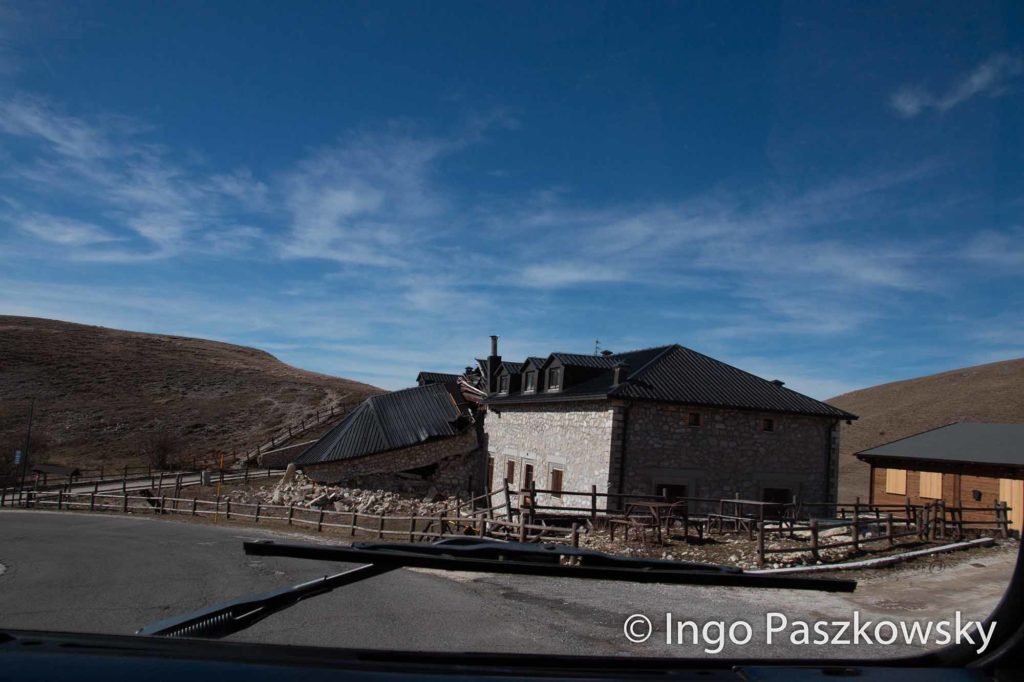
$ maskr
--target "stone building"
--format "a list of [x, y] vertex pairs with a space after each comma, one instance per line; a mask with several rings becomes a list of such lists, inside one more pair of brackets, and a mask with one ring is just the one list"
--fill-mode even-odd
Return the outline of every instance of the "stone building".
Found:
[[[786, 388], [781, 381], [768, 381], [677, 344], [623, 353], [587, 355], [557, 353], [519, 363], [503, 362], [497, 354], [496, 337], [492, 337], [492, 356], [479, 361], [484, 398], [488, 482], [493, 490], [501, 487], [506, 479], [515, 490], [535, 482], [538, 489], [587, 492], [595, 485], [600, 493], [647, 494], [713, 498], [732, 497], [769, 501], [834, 501], [837, 493], [839, 422], [856, 416]], [[540, 494], [540, 504], [589, 507], [589, 498], [556, 494]]]
[[[807, 501], [835, 501], [837, 486], [839, 422], [857, 417], [786, 388], [781, 381], [768, 381], [676, 344], [629, 352], [588, 355], [556, 353], [519, 362], [504, 361], [498, 353], [496, 336], [492, 338], [490, 355], [462, 374], [420, 372], [416, 387], [371, 397], [295, 461], [314, 480], [415, 492], [472, 493], [499, 489], [507, 478], [512, 489], [528, 488], [532, 480], [542, 489], [627, 494], [667, 494], [671, 496], [789, 501], [795, 496]], [[539, 495], [541, 504], [589, 507], [591, 498], [550, 493]]]
[[296, 466], [313, 480], [324, 483], [337, 483], [366, 488], [379, 488], [419, 494], [461, 494], [484, 486], [484, 457], [479, 448], [480, 428], [475, 404], [455, 382], [444, 380], [433, 382], [421, 375], [421, 385], [368, 398], [329, 432], [295, 459]]

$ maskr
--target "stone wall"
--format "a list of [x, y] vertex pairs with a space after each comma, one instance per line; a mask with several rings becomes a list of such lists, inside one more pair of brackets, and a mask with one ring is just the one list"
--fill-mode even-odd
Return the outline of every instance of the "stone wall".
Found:
[[[503, 485], [509, 459], [515, 463], [515, 481], [510, 481], [510, 486], [517, 491], [522, 484], [525, 464], [532, 464], [537, 488], [549, 489], [551, 468], [560, 468], [563, 472], [563, 490], [589, 491], [594, 483], [600, 493], [608, 492], [609, 458], [613, 421], [613, 408], [606, 402], [504, 406], [488, 411], [484, 425], [487, 452], [493, 459], [492, 490], [499, 490]], [[561, 499], [542, 494], [538, 503], [589, 508], [590, 498], [565, 496]], [[603, 509], [604, 497], [598, 503]]]
[[313, 480], [322, 483], [338, 483], [349, 486], [425, 494], [431, 490], [444, 495], [468, 494], [471, 487], [479, 489], [485, 475], [483, 450], [479, 449], [476, 429], [470, 429], [458, 436], [436, 439], [411, 447], [345, 460], [302, 466], [302, 471]]
[[[615, 422], [626, 432], [623, 492], [637, 494], [654, 494], [658, 484], [685, 485], [689, 497], [731, 498], [738, 494], [741, 498], [760, 500], [765, 488], [785, 488], [806, 501], [834, 501], [837, 474], [838, 428], [830, 430], [831, 418], [655, 403], [634, 402]], [[692, 411], [701, 414], [701, 426], [687, 426], [687, 417]], [[766, 418], [774, 419], [774, 432], [763, 431], [762, 422]], [[612, 473], [618, 488], [617, 472]]]

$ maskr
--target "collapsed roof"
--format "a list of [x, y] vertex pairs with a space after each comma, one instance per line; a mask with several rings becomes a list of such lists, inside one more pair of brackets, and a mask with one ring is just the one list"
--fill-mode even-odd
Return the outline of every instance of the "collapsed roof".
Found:
[[473, 422], [470, 403], [464, 399], [457, 382], [433, 383], [370, 397], [295, 460], [296, 465], [301, 466], [350, 459], [407, 447], [439, 438], [454, 436], [464, 432]]

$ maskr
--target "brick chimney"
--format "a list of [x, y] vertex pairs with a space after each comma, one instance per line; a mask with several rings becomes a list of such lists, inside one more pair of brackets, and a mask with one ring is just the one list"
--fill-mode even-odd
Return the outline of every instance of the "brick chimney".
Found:
[[618, 362], [613, 369], [613, 385], [617, 386], [626, 381], [628, 378], [630, 370], [630, 366], [625, 362]]

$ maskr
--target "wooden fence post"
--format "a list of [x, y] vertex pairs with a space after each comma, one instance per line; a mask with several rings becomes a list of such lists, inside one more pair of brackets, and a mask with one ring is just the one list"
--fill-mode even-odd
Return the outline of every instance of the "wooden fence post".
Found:
[[1000, 509], [1000, 513], [998, 517], [1000, 521], [1001, 531], [1001, 536], [1004, 540], [1008, 537], [1009, 523], [1009, 509], [1006, 501], [998, 502]]
[[197, 498], [194, 497], [192, 501], [191, 513], [192, 517], [197, 515]]
[[530, 484], [530, 520], [531, 524], [536, 522], [536, 508], [538, 503], [536, 483], [535, 479], [531, 479]]
[[166, 497], [162, 495], [160, 496], [158, 512], [161, 515], [165, 514], [165, 507]]
[[294, 502], [289, 504], [287, 523], [289, 526], [292, 525], [294, 509]]
[[322, 526], [324, 518], [325, 513], [323, 508], [321, 507], [319, 512], [317, 526], [317, 531], [322, 533]]
[[886, 516], [887, 537], [888, 541], [888, 545], [890, 548], [894, 546], [895, 542], [893, 530], [893, 515], [890, 511]]
[[763, 521], [759, 520], [757, 523], [757, 558], [759, 567], [763, 567], [765, 562], [765, 546], [764, 539], [765, 530]]
[[254, 523], [257, 524], [259, 523], [261, 508], [261, 502], [257, 501], [255, 513]]
[[816, 562], [820, 561], [819, 542], [819, 532], [817, 519], [811, 519], [810, 522], [811, 544], [811, 552], [813, 560]]
[[231, 503], [231, 499], [229, 496], [226, 500], [226, 519], [230, 521]]
[[350, 537], [354, 537], [356, 529], [358, 516], [358, 512], [354, 511], [351, 514], [351, 522], [349, 527], [350, 533]]
[[597, 514], [597, 488], [596, 484], [592, 484], [591, 489], [591, 518], [592, 522], [596, 520]]
[[123, 506], [122, 510], [124, 514], [128, 512], [128, 498], [127, 494], [123, 494]]
[[415, 525], [416, 517], [411, 515], [410, 519], [409, 530], [409, 542], [414, 542], [415, 529]]
[[95, 509], [95, 493], [91, 493], [90, 496], [90, 511], [94, 511]]
[[939, 536], [944, 539], [946, 536], [946, 509], [944, 500], [939, 500], [937, 504], [937, 511], [939, 515]]
[[572, 545], [575, 549], [579, 547], [579, 530], [577, 522], [572, 522]]
[[856, 551], [860, 550], [859, 537], [859, 520], [857, 516], [852, 519], [851, 529], [852, 548]]
[[519, 528], [519, 542], [525, 542], [526, 540], [527, 531], [524, 514], [520, 513]]
[[378, 539], [384, 539], [384, 533], [385, 517], [382, 513], [378, 518], [379, 519], [378, 524]]
[[512, 519], [512, 510], [511, 506], [510, 499], [509, 483], [507, 478], [505, 478], [504, 481], [503, 491], [504, 495], [504, 504], [506, 511], [506, 516], [509, 521], [513, 520]]

